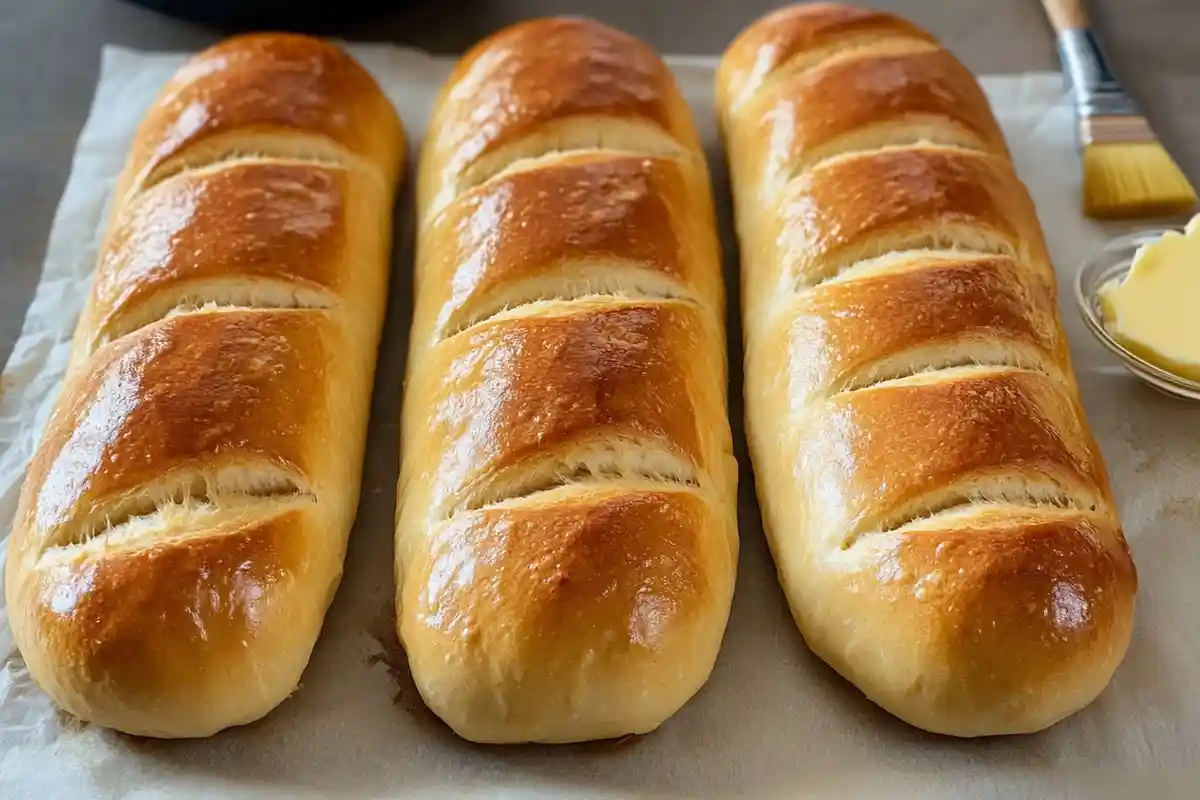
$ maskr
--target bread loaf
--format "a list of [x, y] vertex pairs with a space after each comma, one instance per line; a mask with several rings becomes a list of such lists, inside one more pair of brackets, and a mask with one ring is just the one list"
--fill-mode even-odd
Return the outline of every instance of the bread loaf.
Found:
[[723, 285], [707, 169], [689, 112], [664, 64], [643, 43], [592, 21], [543, 18], [508, 28], [464, 56], [438, 97], [421, 160], [414, 318], [404, 403], [396, 546], [398, 628], [418, 687], [426, 703], [462, 737], [480, 742], [567, 742], [649, 732], [680, 708], [708, 678], [727, 622], [736, 568], [736, 471], [727, 416]]
[[6, 592], [12, 632], [33, 678], [60, 706], [84, 720], [136, 735], [195, 738], [262, 717], [296, 688], [341, 575], [343, 557], [356, 508], [375, 357], [387, 292], [393, 197], [404, 153], [402, 128], [392, 106], [366, 71], [338, 48], [304, 36], [260, 34], [230, 39], [193, 58], [167, 85], [144, 119], [116, 191], [89, 301], [78, 325], [67, 381], [27, 475], [6, 564]]
[[731, 169], [742, 258], [746, 417], [749, 444], [768, 540], [793, 614], [810, 648], [877, 703], [917, 727], [959, 736], [1030, 732], [1044, 728], [1092, 702], [1113, 676], [1130, 639], [1137, 580], [1098, 449], [1085, 418], [1059, 317], [1055, 278], [1031, 200], [1017, 177], [986, 98], [972, 75], [927, 33], [889, 14], [816, 2], [778, 10], [748, 27], [723, 54], [717, 81], [718, 106]]

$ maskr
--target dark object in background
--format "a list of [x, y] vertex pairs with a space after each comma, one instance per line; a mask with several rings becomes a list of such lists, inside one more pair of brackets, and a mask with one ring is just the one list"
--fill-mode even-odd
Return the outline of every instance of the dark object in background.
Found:
[[259, 28], [263, 27], [310, 30], [361, 21], [369, 16], [391, 11], [399, 11], [417, 5], [420, 0], [124, 0], [129, 3], [145, 7], [158, 12], [190, 21], [223, 27], [242, 28]]

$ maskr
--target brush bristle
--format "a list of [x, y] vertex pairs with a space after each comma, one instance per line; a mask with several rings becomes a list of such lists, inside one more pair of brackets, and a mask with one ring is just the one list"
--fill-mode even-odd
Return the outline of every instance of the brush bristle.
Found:
[[1159, 216], [1171, 216], [1188, 211], [1197, 203], [1197, 197], [1194, 188], [1163, 146], [1158, 141], [1094, 143], [1085, 147], [1083, 156], [1085, 212], [1088, 216], [1098, 218], [1125, 218]]

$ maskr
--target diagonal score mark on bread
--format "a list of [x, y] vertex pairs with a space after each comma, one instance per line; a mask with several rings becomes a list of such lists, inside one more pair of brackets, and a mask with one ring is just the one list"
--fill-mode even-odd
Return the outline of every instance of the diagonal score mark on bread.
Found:
[[798, 53], [763, 77], [760, 83], [750, 83], [746, 86], [750, 91], [744, 94], [731, 105], [734, 110], [758, 96], [778, 88], [781, 83], [803, 77], [807, 74], [838, 63], [882, 55], [916, 53], [938, 50], [937, 45], [921, 38], [899, 38], [892, 34], [880, 32], [843, 37], [825, 47]]
[[348, 56], [315, 55], [293, 41], [281, 46], [253, 44], [243, 50], [205, 51], [186, 65], [169, 81], [142, 122], [118, 196], [122, 201], [183, 173], [247, 159], [274, 158], [342, 166], [363, 171], [386, 184], [397, 171], [400, 154], [392, 145], [393, 125], [371, 125], [367, 116], [378, 109], [383, 96], [369, 74]]
[[[939, 145], [986, 153], [1007, 148], [999, 132], [987, 119], [985, 98], [981, 94], [965, 102], [953, 98], [951, 85], [969, 74], [946, 52], [928, 43], [900, 41], [869, 48], [854, 49], [822, 62], [818, 68], [790, 77], [753, 96], [755, 103], [746, 113], [762, 108], [762, 125], [772, 138], [793, 143], [781, 176], [783, 183], [830, 159], [862, 152], [918, 145]], [[878, 83], [885, 87], [853, 104], [837, 103], [837, 98]], [[826, 108], [808, 108], [819, 99], [830, 106]], [[804, 122], [797, 124], [796, 114], [805, 113]]]
[[840, 278], [852, 280], [854, 274], [868, 274], [874, 266], [873, 262], [941, 255], [957, 256], [990, 255], [1016, 256], [1014, 243], [985, 229], [947, 224], [934, 231], [899, 232], [890, 237], [881, 237], [857, 247], [843, 249], [832, 256], [816, 262], [811, 270], [806, 270], [796, 277], [796, 290], [809, 289]]
[[830, 390], [833, 395], [844, 394], [887, 385], [894, 385], [909, 379], [921, 380], [940, 377], [937, 373], [951, 373], [965, 369], [1011, 369], [1028, 371], [1063, 380], [1060, 370], [1047, 355], [1034, 348], [1024, 348], [1000, 341], [967, 341], [957, 343], [940, 343], [915, 348], [885, 357], [844, 375]]
[[691, 292], [679, 282], [664, 278], [635, 263], [597, 262], [588, 263], [566, 263], [557, 266], [552, 273], [517, 282], [483, 297], [474, 305], [452, 311], [438, 334], [440, 338], [451, 338], [502, 315], [509, 316], [528, 306], [551, 302], [592, 301], [605, 297], [637, 301], [678, 300], [693, 301]]
[[[88, 359], [71, 379], [77, 389], [51, 419], [45, 447], [30, 469], [41, 487], [30, 507], [41, 550], [82, 544], [97, 539], [140, 548], [154, 543], [156, 537], [176, 538], [182, 525], [203, 536], [210, 513], [191, 520], [190, 510], [209, 508], [219, 516], [233, 504], [243, 514], [270, 516], [282, 505], [316, 501], [321, 471], [306, 441], [295, 432], [306, 427], [321, 437], [316, 414], [331, 404], [321, 396], [297, 397], [296, 382], [319, 375], [326, 345], [321, 339], [335, 334], [329, 314], [303, 309], [203, 309], [166, 317], [117, 340]], [[161, 525], [166, 514], [172, 525]]]
[[483, 476], [479, 481], [465, 489], [444, 516], [448, 519], [463, 511], [471, 511], [523, 499], [558, 488], [584, 484], [674, 484], [692, 487], [699, 487], [700, 475], [693, 463], [668, 449], [658, 447], [652, 442], [618, 438], [581, 443], [564, 452], [546, 454], [512, 468]]
[[574, 154], [598, 152], [693, 159], [693, 155], [667, 133], [649, 124], [581, 117], [546, 126], [526, 139], [505, 146], [476, 161], [464, 169], [460, 178], [446, 188], [444, 195], [432, 204], [426, 214], [426, 219], [433, 217], [445, 206], [466, 192], [512, 172], [536, 169], [557, 158]]
[[[455, 336], [433, 342], [430, 362], [417, 366], [412, 384], [416, 391], [437, 380], [445, 396], [430, 412], [433, 423], [413, 435], [451, 438], [441, 459], [430, 514], [434, 520], [570, 482], [649, 480], [711, 487], [704, 435], [696, 429], [694, 404], [711, 401], [703, 395], [694, 396], [675, 371], [670, 359], [683, 357], [694, 336], [712, 337], [711, 324], [695, 301], [592, 295], [562, 300], [538, 300], [500, 312]], [[492, 424], [507, 419], [505, 435], [492, 433]], [[668, 401], [680, 404], [675, 408], [659, 407]]]
[[576, 467], [572, 472], [567, 464], [562, 464], [563, 469], [547, 475], [547, 479], [541, 484], [528, 483], [518, 488], [508, 490], [509, 496], [479, 504], [475, 507], [464, 508], [437, 524], [441, 525], [457, 521], [466, 516], [521, 509], [542, 509], [562, 500], [584, 500], [598, 492], [617, 497], [651, 493], [679, 493], [703, 499], [705, 492], [692, 480], [676, 480], [668, 475], [650, 473], [640, 474], [635, 470], [625, 472], [620, 480], [587, 468]]
[[[838, 155], [791, 179], [782, 208], [780, 227], [802, 235], [785, 246], [785, 259], [795, 260], [797, 288], [809, 288], [853, 268], [860, 262], [918, 251], [950, 250], [967, 255], [1006, 255], [1024, 263], [1046, 261], [1043, 249], [1028, 240], [1029, 227], [1036, 224], [1031, 203], [1021, 197], [1023, 191], [995, 156], [959, 148], [915, 144]], [[854, 202], [853, 192], [880, 193], [873, 205], [864, 205], [850, 216], [829, 204]], [[907, 194], [904, 203], [888, 199], [888, 194], [904, 183]], [[868, 198], [858, 195], [859, 205]]]
[[308, 136], [280, 137], [276, 135], [257, 137], [235, 134], [216, 141], [193, 147], [170, 159], [155, 166], [152, 171], [133, 181], [123, 199], [127, 201], [140, 194], [148, 192], [162, 183], [240, 164], [267, 161], [291, 162], [316, 166], [358, 168], [369, 174], [378, 175], [378, 170], [327, 140]]
[[421, 227], [468, 191], [512, 170], [535, 169], [543, 158], [586, 152], [663, 156], [695, 163], [700, 159], [695, 131], [684, 123], [688, 107], [662, 90], [661, 83], [673, 80], [654, 54], [629, 47], [626, 43], [574, 30], [563, 21], [553, 20], [541, 52], [499, 48], [487, 53], [482, 44], [466, 55], [440, 93], [430, 128], [440, 132], [427, 149], [438, 152], [438, 160], [423, 158], [420, 180]]
[[911, 116], [898, 120], [890, 120], [843, 135], [820, 147], [808, 150], [803, 158], [794, 163], [785, 175], [784, 183], [837, 158], [846, 158], [894, 149], [907, 149], [913, 147], [940, 147], [984, 153], [987, 147], [978, 137], [957, 126], [949, 125], [938, 119]]
[[224, 310], [245, 310], [296, 309], [326, 310], [334, 308], [337, 301], [327, 292], [281, 281], [263, 280], [216, 279], [180, 285], [169, 291], [160, 292], [135, 305], [125, 309], [125, 313], [109, 326], [100, 330], [93, 342], [94, 349], [133, 333], [163, 319], [191, 313]]
[[586, 302], [596, 298], [703, 301], [713, 293], [715, 265], [704, 251], [703, 218], [687, 214], [688, 197], [706, 187], [697, 185], [699, 173], [687, 159], [587, 149], [523, 161], [460, 196], [432, 220], [422, 239], [445, 244], [423, 247], [419, 256], [418, 280], [430, 290], [418, 292], [415, 326], [419, 336], [427, 331], [437, 342], [527, 304], [553, 300]]
[[751, 354], [769, 361], [763, 368], [788, 380], [793, 414], [828, 397], [919, 373], [968, 366], [1012, 367], [1034, 371], [1069, 385], [1058, 358], [1066, 344], [1054, 329], [1050, 300], [1042, 298], [1040, 286], [1018, 262], [1007, 256], [982, 256], [960, 251], [900, 251], [859, 263], [807, 291], [780, 292], [755, 337], [783, 337], [787, 347], [766, 351], [751, 347]]
[[[318, 500], [302, 483], [299, 476], [266, 462], [232, 465], [205, 470], [185, 468], [164, 475], [156, 481], [96, 505], [45, 531], [44, 550], [71, 549], [94, 543], [104, 550], [116, 547], [143, 547], [201, 531], [226, 517], [263, 516], [303, 503], [314, 503]], [[84, 548], [95, 552], [97, 546]]]
[[1068, 486], [1047, 476], [1030, 475], [1026, 473], [965, 476], [958, 482], [915, 499], [881, 516], [864, 518], [851, 530], [840, 549], [849, 550], [865, 538], [875, 535], [901, 532], [928, 524], [934, 517], [969, 512], [984, 513], [997, 507], [1015, 506], [1030, 510], [1066, 511], [1096, 513], [1102, 500], [1088, 487], [1081, 485]]
[[[884, 39], [866, 47], [854, 47], [826, 58], [798, 73], [768, 73], [766, 86], [757, 87], [754, 80], [735, 74], [751, 94], [738, 114], [757, 121], [751, 128], [728, 131], [730, 146], [745, 149], [750, 158], [762, 158], [762, 184], [757, 188], [762, 202], [771, 203], [792, 179], [828, 160], [864, 152], [921, 145], [950, 147], [1005, 156], [1008, 147], [990, 112], [986, 98], [968, 71], [951, 55], [927, 39]], [[760, 154], [753, 143], [765, 136], [773, 146]]]
[[861, 50], [917, 51], [939, 48], [938, 42], [929, 32], [899, 17], [870, 9], [835, 3], [813, 3], [810, 24], [805, 26], [790, 24], [795, 8], [784, 7], [766, 15], [742, 31], [731, 47], [753, 54], [749, 59], [723, 59], [717, 89], [717, 104], [721, 113], [738, 114], [750, 99], [761, 94], [775, 82], [816, 70], [833, 61], [858, 58]]

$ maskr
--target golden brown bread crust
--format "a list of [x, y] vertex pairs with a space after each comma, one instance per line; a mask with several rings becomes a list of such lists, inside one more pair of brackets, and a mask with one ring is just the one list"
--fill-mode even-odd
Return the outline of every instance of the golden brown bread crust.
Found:
[[[335, 46], [301, 37], [255, 36], [227, 41], [191, 61], [169, 85], [148, 115], [123, 175], [87, 305], [78, 325], [68, 378], [28, 472], [7, 559], [5, 587], [14, 637], [34, 678], [63, 708], [85, 720], [134, 734], [192, 738], [261, 718], [296, 688], [341, 575], [346, 542], [356, 509], [370, 390], [388, 278], [391, 208], [404, 145], [399, 120], [368, 74]], [[298, 159], [311, 150], [329, 164]]]
[[281, 510], [265, 520], [256, 513], [212, 523], [201, 534], [134, 547], [113, 547], [75, 559], [53, 553], [13, 598], [21, 617], [9, 616], [15, 627], [38, 631], [40, 646], [28, 648], [27, 664], [68, 712], [96, 721], [142, 718], [135, 731], [143, 736], [179, 736], [179, 695], [186, 691], [187, 727], [212, 731], [258, 718], [260, 704], [276, 704], [280, 684], [294, 685], [307, 660], [308, 650], [293, 642], [296, 629], [318, 629], [341, 572], [330, 575], [328, 564], [340, 555], [314, 548], [312, 542], [326, 537], [320, 521], [304, 507]]
[[302, 35], [271, 33], [242, 35], [223, 41], [196, 56], [173, 77], [145, 116], [137, 132], [126, 171], [126, 191], [153, 184], [202, 157], [210, 162], [235, 155], [269, 155], [314, 158], [338, 162], [356, 157], [386, 175], [396, 174], [402, 154], [395, 146], [400, 127], [392, 106], [372, 77], [348, 53], [325, 42]]
[[737, 560], [735, 502], [737, 476], [726, 412], [722, 282], [709, 179], [691, 120], [667, 69], [645, 45], [593, 21], [548, 19], [504, 30], [468, 54], [441, 93], [422, 157], [415, 314], [404, 405], [396, 539], [397, 623], [418, 688], [428, 705], [463, 737], [484, 742], [565, 742], [649, 732], [678, 710], [709, 677], [728, 617]]
[[[724, 539], [710, 535], [727, 524], [699, 492], [647, 482], [643, 485], [579, 484], [528, 502], [497, 506], [458, 516], [434, 531], [421, 555], [414, 559], [404, 590], [404, 633], [413, 670], [426, 677], [426, 692], [450, 698], [472, 722], [472, 738], [504, 742], [515, 726], [532, 740], [564, 739], [562, 715], [574, 707], [589, 711], [572, 724], [571, 739], [605, 738], [617, 727], [652, 728], [675, 710], [678, 679], [707, 669], [705, 663], [723, 633], [711, 620], [722, 615], [723, 586], [735, 556]], [[615, 684], [628, 693], [628, 701], [611, 695]]]
[[422, 159], [417, 188], [423, 221], [441, 209], [449, 200], [524, 156], [555, 151], [599, 148], [648, 155], [696, 155], [701, 151], [690, 113], [667, 67], [647, 45], [623, 32], [577, 19], [548, 19], [515, 24], [479, 43], [461, 59], [437, 98], [429, 129], [439, 131], [425, 143], [429, 157]]
[[[1018, 501], [1024, 491], [1049, 504], [1075, 505], [1090, 510], [1104, 501], [1107, 487], [1078, 410], [1051, 379], [1037, 372], [970, 367], [945, 371], [942, 381], [929, 376], [887, 382], [832, 396], [823, 410], [811, 412], [812, 428], [800, 424], [796, 464], [821, 465], [823, 490], [809, 500], [813, 527], [846, 532], [842, 546], [851, 545], [858, 533], [892, 529], [950, 506], [965, 504], [996, 487], [1012, 486]], [[1033, 488], [1040, 479], [1051, 487], [1045, 491]]]
[[1009, 257], [961, 254], [944, 257], [916, 256], [882, 271], [830, 281], [789, 299], [762, 328], [762, 337], [784, 345], [754, 350], [755, 357], [763, 360], [755, 366], [765, 374], [786, 375], [788, 395], [795, 404], [911, 372], [912, 352], [940, 349], [951, 354], [946, 365], [968, 365], [992, 352], [1046, 372], [1065, 359], [1066, 344], [1054, 322], [1055, 306], [1045, 293], [1029, 291], [1027, 271]]
[[[835, 561], [823, 574], [813, 569], [810, 582], [795, 578], [788, 600], [806, 608], [804, 636], [816, 653], [873, 698], [904, 697], [902, 718], [922, 728], [962, 736], [983, 736], [1034, 729], [1033, 720], [1046, 720], [1047, 706], [1078, 708], [1088, 704], [1103, 686], [1104, 677], [1083, 679], [1079, 676], [1109, 673], [1121, 661], [1128, 638], [1136, 578], [1127, 554], [1118, 546], [1120, 534], [1106, 514], [1001, 507], [936, 517], [904, 533], [877, 535], [863, 543], [870, 552], [868, 569]], [[778, 561], [785, 582], [800, 564]]]
[[764, 16], [739, 34], [726, 50], [717, 87], [717, 98], [719, 107], [736, 110], [769, 80], [799, 72], [812, 64], [851, 49], [891, 39], [935, 43], [932, 36], [906, 20], [887, 13], [838, 3], [813, 2], [784, 7]]
[[[745, 170], [761, 175], [761, 188], [769, 193], [777, 191], [799, 170], [829, 155], [877, 148], [895, 140], [900, 143], [922, 140], [1007, 154], [1007, 146], [983, 92], [971, 74], [952, 55], [926, 40], [877, 40], [864, 52], [838, 50], [841, 56], [823, 62], [822, 68], [774, 77], [767, 87], [752, 95], [738, 113], [744, 123], [737, 128], [741, 138], [728, 144], [732, 147], [746, 147], [759, 161], [746, 163]], [[779, 145], [771, 150], [753, 147], [753, 141], [773, 136]]]
[[810, 285], [833, 276], [846, 267], [890, 252], [955, 246], [955, 239], [977, 238], [976, 249], [1015, 255], [1032, 268], [1050, 269], [1031, 200], [1005, 161], [994, 156], [956, 149], [916, 147], [848, 155], [817, 165], [792, 180], [779, 207], [776, 239], [785, 243], [781, 260], [791, 266], [786, 277], [801, 285]]
[[1113, 675], [1129, 643], [1137, 581], [1100, 454], [1084, 416], [1058, 312], [1054, 276], [1034, 211], [976, 81], [926, 33], [886, 14], [830, 4], [810, 4], [779, 10], [751, 26], [725, 52], [718, 73], [719, 112], [730, 161], [743, 263], [747, 432], [769, 543], [796, 621], [813, 650], [883, 707], [918, 727], [961, 737], [1043, 729], [1092, 702]]
[[317, 478], [324, 458], [322, 444], [331, 434], [325, 398], [309, 389], [325, 381], [327, 365], [343, 346], [337, 325], [325, 313], [297, 312], [226, 311], [190, 314], [164, 319], [118, 340], [92, 358], [49, 424], [29, 471], [28, 489], [38, 491], [25, 504], [39, 531], [57, 545], [91, 537], [91, 524], [113, 524], [112, 516], [137, 490], [180, 473], [261, 461], [292, 475]]
[[[925, 43], [918, 49], [836, 61], [821, 70], [800, 73], [792, 80], [781, 80], [754, 98], [753, 110], [748, 107], [745, 112], [770, 114], [781, 110], [778, 104], [781, 99], [791, 100], [791, 110], [805, 109], [794, 117], [795, 133], [789, 160], [794, 164], [810, 160], [814, 152], [865, 127], [914, 122], [935, 117], [942, 131], [947, 124], [961, 128], [960, 136], [973, 137], [979, 144], [1000, 150], [1006, 147], [1003, 136], [990, 111], [987, 99], [971, 74], [950, 53]], [[850, 93], [855, 102], [844, 102]]]
[[162, 314], [164, 309], [184, 304], [189, 298], [212, 297], [223, 289], [233, 295], [219, 299], [233, 303], [238, 295], [265, 298], [276, 294], [281, 305], [331, 306], [355, 286], [341, 265], [368, 257], [377, 243], [368, 236], [346, 237], [353, 220], [387, 201], [386, 188], [374, 175], [338, 166], [284, 161], [254, 160], [197, 170], [158, 185], [132, 199], [115, 220], [102, 258], [95, 271], [91, 321], [97, 341], [86, 342], [87, 351]]
[[444, 514], [456, 508], [475, 506], [493, 493], [494, 483], [517, 481], [537, 463], [553, 459], [569, 459], [573, 450], [623, 441], [662, 452], [662, 457], [679, 459], [678, 479], [693, 480], [693, 470], [704, 472], [724, 457], [721, 441], [709, 435], [709, 419], [723, 411], [721, 395], [712, 390], [720, 376], [706, 365], [685, 372], [680, 367], [693, 353], [710, 351], [720, 343], [696, 306], [679, 300], [653, 303], [607, 299], [533, 307], [528, 315], [492, 319], [432, 349], [425, 360], [415, 365], [409, 391], [431, 403], [422, 413], [426, 422], [407, 432], [417, 453], [444, 447], [448, 456], [429, 464], [434, 470], [420, 475], [419, 482], [435, 487], [433, 507]]
[[[768, 307], [781, 289], [810, 287], [839, 276], [845, 270], [897, 252], [965, 248], [976, 253], [1014, 256], [1020, 263], [1033, 293], [1055, 292], [1054, 276], [1032, 202], [1006, 160], [991, 154], [954, 148], [920, 145], [841, 155], [821, 162], [799, 173], [779, 192], [761, 201], [773, 211], [743, 223], [748, 241], [742, 251], [763, 248], [749, 253], [744, 291], [749, 305]], [[753, 200], [743, 197], [742, 206]]]
[[696, 193], [708, 190], [695, 184], [696, 173], [674, 159], [591, 151], [558, 159], [555, 170], [531, 168], [508, 172], [464, 194], [425, 231], [414, 333], [442, 338], [511, 304], [552, 298], [572, 281], [579, 292], [612, 290], [623, 282], [641, 285], [647, 293], [673, 297], [694, 294], [713, 304], [721, 304], [721, 291], [704, 234], [696, 231], [705, 218], [687, 214]]

